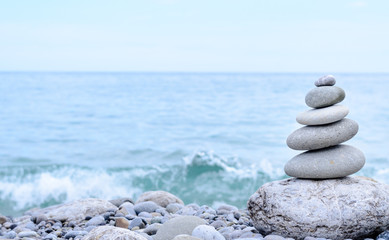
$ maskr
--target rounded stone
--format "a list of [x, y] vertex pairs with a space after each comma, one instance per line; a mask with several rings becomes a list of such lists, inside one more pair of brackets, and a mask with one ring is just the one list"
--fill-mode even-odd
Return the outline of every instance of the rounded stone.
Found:
[[344, 100], [345, 96], [345, 94], [344, 90], [338, 87], [332, 86], [325, 86], [321, 87], [315, 88], [308, 92], [305, 98], [305, 101], [308, 106], [314, 108], [320, 108], [330, 106], [338, 103]]
[[347, 116], [349, 112], [349, 111], [348, 107], [341, 105], [334, 105], [328, 107], [317, 109], [312, 109], [308, 111], [303, 112], [297, 115], [296, 120], [299, 123], [305, 125], [322, 125], [332, 123], [340, 120]]
[[335, 85], [336, 81], [334, 76], [332, 75], [326, 75], [319, 78], [319, 79], [315, 81], [314, 85], [318, 87], [325, 86], [331, 86]]
[[366, 237], [377, 235], [387, 229], [389, 225], [389, 209], [386, 205], [389, 201], [389, 185], [379, 183], [371, 179], [363, 177], [347, 177], [343, 178], [323, 180], [319, 181], [294, 178], [266, 183], [251, 196], [248, 202], [248, 210], [255, 228], [264, 235], [272, 234], [299, 239], [303, 239], [308, 236], [319, 238], [324, 238], [336, 240], [341, 239], [362, 239]]
[[178, 216], [167, 221], [161, 226], [157, 232], [153, 237], [154, 240], [161, 240], [172, 239], [176, 236], [182, 234], [186, 234], [191, 235], [194, 228], [195, 228], [200, 225], [205, 225], [206, 221], [198, 217], [194, 216]]
[[164, 191], [150, 191], [143, 193], [139, 198], [136, 203], [138, 203], [148, 201], [152, 201], [159, 205], [160, 206], [165, 207], [172, 203], [177, 203], [183, 205], [184, 203], [183, 201], [176, 196], [168, 192]]
[[288, 136], [287, 140], [287, 144], [291, 149], [298, 150], [312, 150], [324, 148], [337, 145], [346, 141], [350, 139], [355, 136], [358, 131], [358, 124], [354, 121], [350, 119], [345, 118], [337, 122], [325, 125], [311, 126], [306, 126], [298, 129]]
[[358, 172], [365, 164], [365, 158], [363, 153], [357, 148], [347, 145], [338, 145], [332, 147], [305, 152], [296, 156], [287, 162], [284, 169], [286, 174], [292, 177], [314, 179], [324, 179], [344, 177]]
[[141, 212], [146, 212], [150, 213], [155, 211], [157, 209], [161, 207], [154, 202], [152, 201], [144, 201], [146, 202], [141, 202], [136, 204], [134, 207], [135, 212], [138, 214]]
[[225, 239], [222, 234], [219, 233], [214, 227], [206, 225], [199, 225], [193, 230], [192, 235], [192, 236], [197, 237], [204, 240], [225, 240]]

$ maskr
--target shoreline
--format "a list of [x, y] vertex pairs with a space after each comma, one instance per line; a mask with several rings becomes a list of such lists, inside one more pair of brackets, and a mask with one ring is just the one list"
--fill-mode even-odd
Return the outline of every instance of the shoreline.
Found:
[[[215, 209], [205, 205], [200, 206], [193, 203], [185, 204], [177, 196], [163, 191], [144, 192], [135, 202], [130, 198], [121, 198], [108, 201], [100, 199], [90, 198], [78, 200], [41, 209], [37, 208], [28, 210], [22, 217], [7, 217], [0, 214], [0, 239], [43, 239], [47, 240], [72, 239], [118, 239], [153, 240], [206, 239], [229, 240], [236, 239], [244, 240], [255, 239], [276, 240], [293, 239], [271, 234], [266, 236], [253, 227], [252, 221], [246, 209], [239, 209], [235, 206], [224, 204]], [[321, 238], [306, 237], [305, 240], [318, 240]]]

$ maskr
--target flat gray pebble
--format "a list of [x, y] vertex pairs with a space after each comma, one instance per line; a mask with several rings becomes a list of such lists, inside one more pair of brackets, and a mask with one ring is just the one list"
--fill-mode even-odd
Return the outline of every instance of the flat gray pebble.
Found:
[[339, 103], [343, 101], [345, 97], [345, 93], [344, 90], [338, 87], [334, 86], [324, 86], [322, 87], [318, 87], [313, 89], [308, 92], [305, 98], [305, 103], [310, 107], [315, 108], [319, 108], [326, 107]]
[[319, 79], [314, 82], [315, 86], [319, 87], [324, 86], [332, 86], [336, 84], [336, 81], [334, 76], [332, 75], [326, 75], [319, 78]]
[[105, 225], [106, 223], [105, 219], [103, 218], [105, 217], [98, 215], [100, 216], [96, 216], [91, 219], [87, 222], [85, 226], [94, 226]]
[[29, 237], [36, 237], [39, 235], [34, 231], [23, 231], [19, 233], [18, 236], [18, 237], [22, 238]]
[[151, 201], [147, 201], [145, 202], [137, 203], [134, 207], [135, 212], [138, 214], [141, 212], [149, 212], [147, 213], [155, 212], [156, 208], [157, 209], [161, 207], [157, 205], [157, 204]]
[[65, 239], [74, 238], [78, 236], [83, 236], [89, 233], [86, 231], [70, 231], [66, 233], [64, 237]]

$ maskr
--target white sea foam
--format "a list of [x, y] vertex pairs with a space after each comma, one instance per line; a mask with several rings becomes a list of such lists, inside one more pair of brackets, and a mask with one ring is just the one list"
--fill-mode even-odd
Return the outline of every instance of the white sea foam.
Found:
[[120, 176], [116, 176], [108, 173], [102, 170], [91, 170], [69, 167], [65, 167], [54, 171], [47, 171], [27, 176], [26, 178], [21, 178], [18, 182], [7, 178], [0, 179], [0, 199], [10, 201], [13, 203], [15, 209], [19, 210], [42, 205], [64, 202], [89, 197], [97, 197], [105, 199], [111, 199], [120, 196], [132, 196], [141, 190], [135, 188], [129, 189], [124, 185], [120, 183]]

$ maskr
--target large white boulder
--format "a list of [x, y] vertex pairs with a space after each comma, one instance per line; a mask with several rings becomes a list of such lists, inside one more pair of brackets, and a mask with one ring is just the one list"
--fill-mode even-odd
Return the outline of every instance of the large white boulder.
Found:
[[267, 183], [257, 190], [250, 198], [248, 202], [248, 209], [254, 225], [262, 234], [275, 234], [302, 240], [307, 236], [335, 239], [353, 239], [367, 237], [384, 231], [389, 228], [389, 185], [379, 183], [371, 179], [363, 177], [345, 177], [345, 178], [316, 181], [293, 178]]

